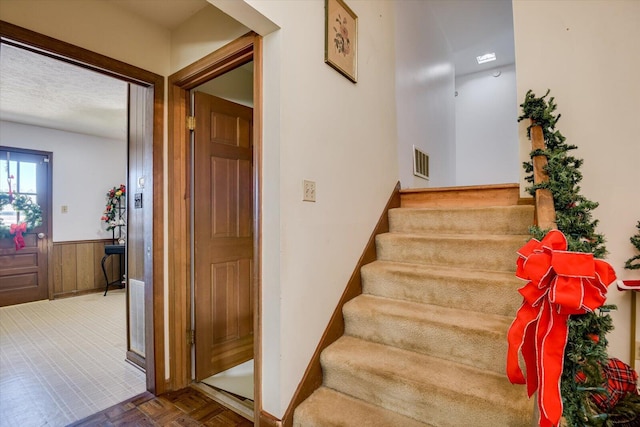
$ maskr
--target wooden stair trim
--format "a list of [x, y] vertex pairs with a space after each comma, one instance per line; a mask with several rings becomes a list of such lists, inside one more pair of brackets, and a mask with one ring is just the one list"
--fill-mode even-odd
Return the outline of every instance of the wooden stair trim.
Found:
[[282, 421], [277, 418], [269, 413], [263, 410], [261, 411], [260, 412], [260, 421], [258, 425], [261, 427], [282, 427], [283, 424]]
[[294, 410], [317, 389], [322, 385], [323, 378], [320, 357], [321, 352], [344, 334], [345, 327], [342, 309], [347, 302], [362, 293], [361, 267], [372, 262], [377, 259], [375, 239], [377, 235], [388, 232], [389, 226], [388, 211], [393, 208], [397, 208], [401, 206], [400, 195], [400, 183], [398, 182], [395, 187], [360, 258], [323, 334], [318, 345], [283, 417], [281, 426], [286, 427], [292, 427]]
[[533, 204], [533, 199], [525, 198], [527, 199], [520, 198], [520, 186], [516, 183], [511, 183], [507, 184], [499, 184], [470, 186], [448, 187], [429, 188], [417, 189], [405, 189], [401, 190], [401, 207], [406, 208], [460, 207], [513, 206], [511, 205]]
[[[549, 189], [537, 189], [535, 193], [535, 222], [537, 226], [544, 230], [557, 228], [556, 221], [556, 217], [553, 196]], [[548, 161], [545, 155], [532, 156], [534, 184], [538, 184], [549, 181], [549, 177], [546, 168]], [[545, 150], [545, 144], [543, 131], [541, 126], [536, 124], [531, 120], [532, 127], [530, 131], [532, 147], [532, 150]]]

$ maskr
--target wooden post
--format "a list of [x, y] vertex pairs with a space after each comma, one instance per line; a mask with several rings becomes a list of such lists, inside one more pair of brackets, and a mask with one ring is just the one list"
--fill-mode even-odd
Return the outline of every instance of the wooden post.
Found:
[[[536, 224], [542, 229], [557, 229], [556, 217], [553, 199], [550, 189], [537, 189], [535, 195], [535, 206]], [[547, 162], [546, 156], [542, 155], [532, 156], [534, 180], [534, 184], [537, 184], [549, 181], [549, 177], [545, 169]], [[540, 125], [535, 125], [532, 120], [531, 136], [532, 146], [532, 150], [545, 150], [545, 145], [544, 138], [542, 129]]]

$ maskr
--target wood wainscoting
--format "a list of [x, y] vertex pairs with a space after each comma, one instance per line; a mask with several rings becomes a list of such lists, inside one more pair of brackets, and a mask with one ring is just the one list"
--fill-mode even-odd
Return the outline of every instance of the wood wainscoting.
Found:
[[[53, 269], [52, 297], [56, 298], [72, 296], [93, 292], [104, 291], [106, 283], [101, 265], [101, 261], [104, 255], [104, 245], [113, 243], [110, 239], [100, 240], [57, 242], [53, 243], [52, 269]], [[105, 266], [110, 283], [118, 279], [120, 272], [120, 256], [112, 255], [107, 258]]]

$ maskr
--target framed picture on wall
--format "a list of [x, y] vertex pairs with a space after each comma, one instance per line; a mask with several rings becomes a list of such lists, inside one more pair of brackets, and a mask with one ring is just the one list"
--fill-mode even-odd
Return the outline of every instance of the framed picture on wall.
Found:
[[325, 62], [338, 71], [350, 80], [355, 83], [357, 82], [357, 16], [346, 4], [343, 0], [325, 0]]

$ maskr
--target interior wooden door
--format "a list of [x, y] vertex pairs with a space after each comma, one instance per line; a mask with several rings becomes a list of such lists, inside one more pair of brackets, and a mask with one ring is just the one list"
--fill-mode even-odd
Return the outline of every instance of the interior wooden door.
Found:
[[204, 93], [196, 92], [194, 106], [196, 119], [194, 157], [194, 290], [196, 377], [198, 381], [253, 358], [253, 315], [252, 292], [253, 236], [252, 222], [253, 210], [252, 109]]
[[[0, 192], [8, 195], [10, 184], [13, 195], [25, 195], [31, 198], [40, 206], [42, 213], [42, 225], [23, 234], [25, 247], [17, 250], [12, 235], [0, 238], [0, 307], [39, 300], [48, 299], [48, 223], [48, 214], [50, 186], [50, 153], [6, 147], [0, 147]], [[0, 215], [5, 226], [22, 222], [21, 212], [15, 212], [9, 203], [2, 207]]]

